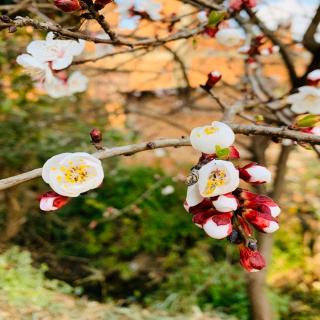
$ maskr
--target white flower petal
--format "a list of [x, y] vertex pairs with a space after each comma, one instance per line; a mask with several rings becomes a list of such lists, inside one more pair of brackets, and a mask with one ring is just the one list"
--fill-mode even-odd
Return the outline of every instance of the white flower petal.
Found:
[[187, 187], [187, 193], [186, 202], [189, 207], [192, 207], [202, 202], [204, 198], [200, 195], [198, 182], [196, 183]]

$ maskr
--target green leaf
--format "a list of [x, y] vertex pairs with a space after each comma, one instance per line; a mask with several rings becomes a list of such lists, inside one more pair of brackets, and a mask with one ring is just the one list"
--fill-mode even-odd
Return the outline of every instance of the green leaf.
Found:
[[230, 152], [229, 148], [221, 148], [218, 144], [216, 147], [216, 155], [218, 159], [228, 159], [230, 154]]
[[304, 116], [296, 121], [296, 125], [299, 127], [313, 127], [316, 123], [320, 121], [320, 116], [318, 115], [313, 115], [309, 114], [305, 116]]
[[212, 11], [209, 16], [208, 21], [208, 26], [212, 26], [214, 27], [224, 19], [226, 15], [226, 13], [222, 11]]

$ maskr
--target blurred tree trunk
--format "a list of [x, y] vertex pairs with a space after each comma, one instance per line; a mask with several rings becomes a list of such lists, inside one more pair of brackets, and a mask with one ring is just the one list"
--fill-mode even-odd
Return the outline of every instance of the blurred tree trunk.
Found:
[[[256, 273], [248, 273], [248, 292], [252, 310], [252, 318], [255, 320], [271, 320], [275, 318], [272, 308], [268, 298], [267, 290], [266, 277], [268, 268]], [[283, 187], [289, 156], [293, 146], [282, 146], [277, 165], [277, 169], [274, 181], [273, 189], [270, 193], [271, 196], [276, 202], [280, 200], [281, 195], [283, 191]], [[269, 137], [254, 137], [253, 140], [252, 147], [253, 159], [262, 165], [266, 165], [266, 150], [269, 144]], [[273, 234], [264, 234], [258, 233], [257, 238], [259, 245], [259, 249], [260, 251], [266, 259], [268, 265], [270, 265], [273, 242]], [[259, 186], [260, 192], [266, 192], [265, 186]]]

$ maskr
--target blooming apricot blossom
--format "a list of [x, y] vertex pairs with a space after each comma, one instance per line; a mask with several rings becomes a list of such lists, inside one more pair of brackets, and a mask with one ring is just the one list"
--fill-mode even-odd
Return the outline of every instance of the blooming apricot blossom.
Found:
[[287, 100], [291, 105], [291, 110], [296, 113], [299, 114], [307, 113], [319, 115], [320, 113], [320, 89], [317, 88], [312, 86], [303, 86], [298, 89], [298, 93], [293, 94], [289, 96], [288, 96]]
[[222, 148], [226, 148], [230, 147], [233, 143], [235, 139], [234, 133], [230, 127], [222, 122], [215, 121], [210, 125], [194, 128], [191, 133], [190, 137], [191, 143], [193, 148], [204, 153], [208, 154], [212, 154], [216, 152], [217, 146]]
[[49, 184], [52, 189], [57, 193], [63, 196], [70, 197], [76, 197], [83, 193], [100, 186], [103, 180], [104, 176], [102, 165], [100, 160], [87, 153], [81, 152], [75, 153], [65, 153], [54, 156], [45, 163], [42, 170], [42, 177], [45, 182]]

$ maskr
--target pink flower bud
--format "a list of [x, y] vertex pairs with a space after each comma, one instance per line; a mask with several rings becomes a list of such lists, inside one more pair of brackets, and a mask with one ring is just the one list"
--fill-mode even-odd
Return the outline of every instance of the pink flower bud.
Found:
[[243, 268], [250, 272], [256, 272], [263, 269], [266, 265], [265, 259], [264, 258], [260, 253], [259, 251], [254, 251], [243, 245], [239, 245], [240, 255], [240, 262]]
[[222, 76], [218, 71], [214, 71], [208, 74], [208, 78], [206, 84], [205, 83], [205, 88], [209, 90], [213, 87], [221, 80]]
[[65, 12], [71, 12], [76, 11], [81, 9], [81, 6], [78, 0], [54, 0], [54, 2], [55, 6], [59, 8], [61, 10]]
[[100, 130], [95, 128], [96, 129], [93, 129], [90, 133], [91, 138], [93, 143], [100, 143], [102, 140], [102, 134]]
[[229, 193], [227, 194], [218, 196], [215, 200], [212, 201], [212, 203], [218, 212], [228, 212], [235, 211], [238, 207], [238, 203], [237, 199], [233, 194]]
[[245, 219], [240, 216], [238, 216], [238, 220], [240, 225], [242, 228], [244, 232], [247, 236], [251, 237], [253, 234], [252, 230], [250, 226]]
[[251, 209], [246, 209], [242, 212], [242, 216], [259, 231], [266, 233], [272, 233], [278, 230], [279, 229], [279, 225], [277, 219], [275, 218], [270, 214], [265, 212], [261, 212]]
[[267, 183], [271, 182], [271, 172], [266, 168], [255, 163], [251, 163], [242, 168], [239, 168], [240, 178], [246, 181], [247, 182], [254, 184], [258, 184]]
[[230, 212], [228, 213], [222, 213], [214, 214], [213, 216], [206, 220], [203, 226], [204, 231], [206, 232], [209, 237], [216, 239], [221, 239], [225, 238], [231, 234], [232, 230], [232, 223], [231, 219], [232, 217], [232, 213]]
[[42, 195], [39, 199], [40, 205], [40, 209], [44, 211], [54, 211], [64, 206], [69, 202], [70, 198], [63, 196], [60, 195], [53, 191], [51, 191]]
[[240, 158], [240, 154], [238, 150], [237, 150], [235, 146], [230, 146], [229, 149], [229, 160], [232, 159], [238, 159]]

